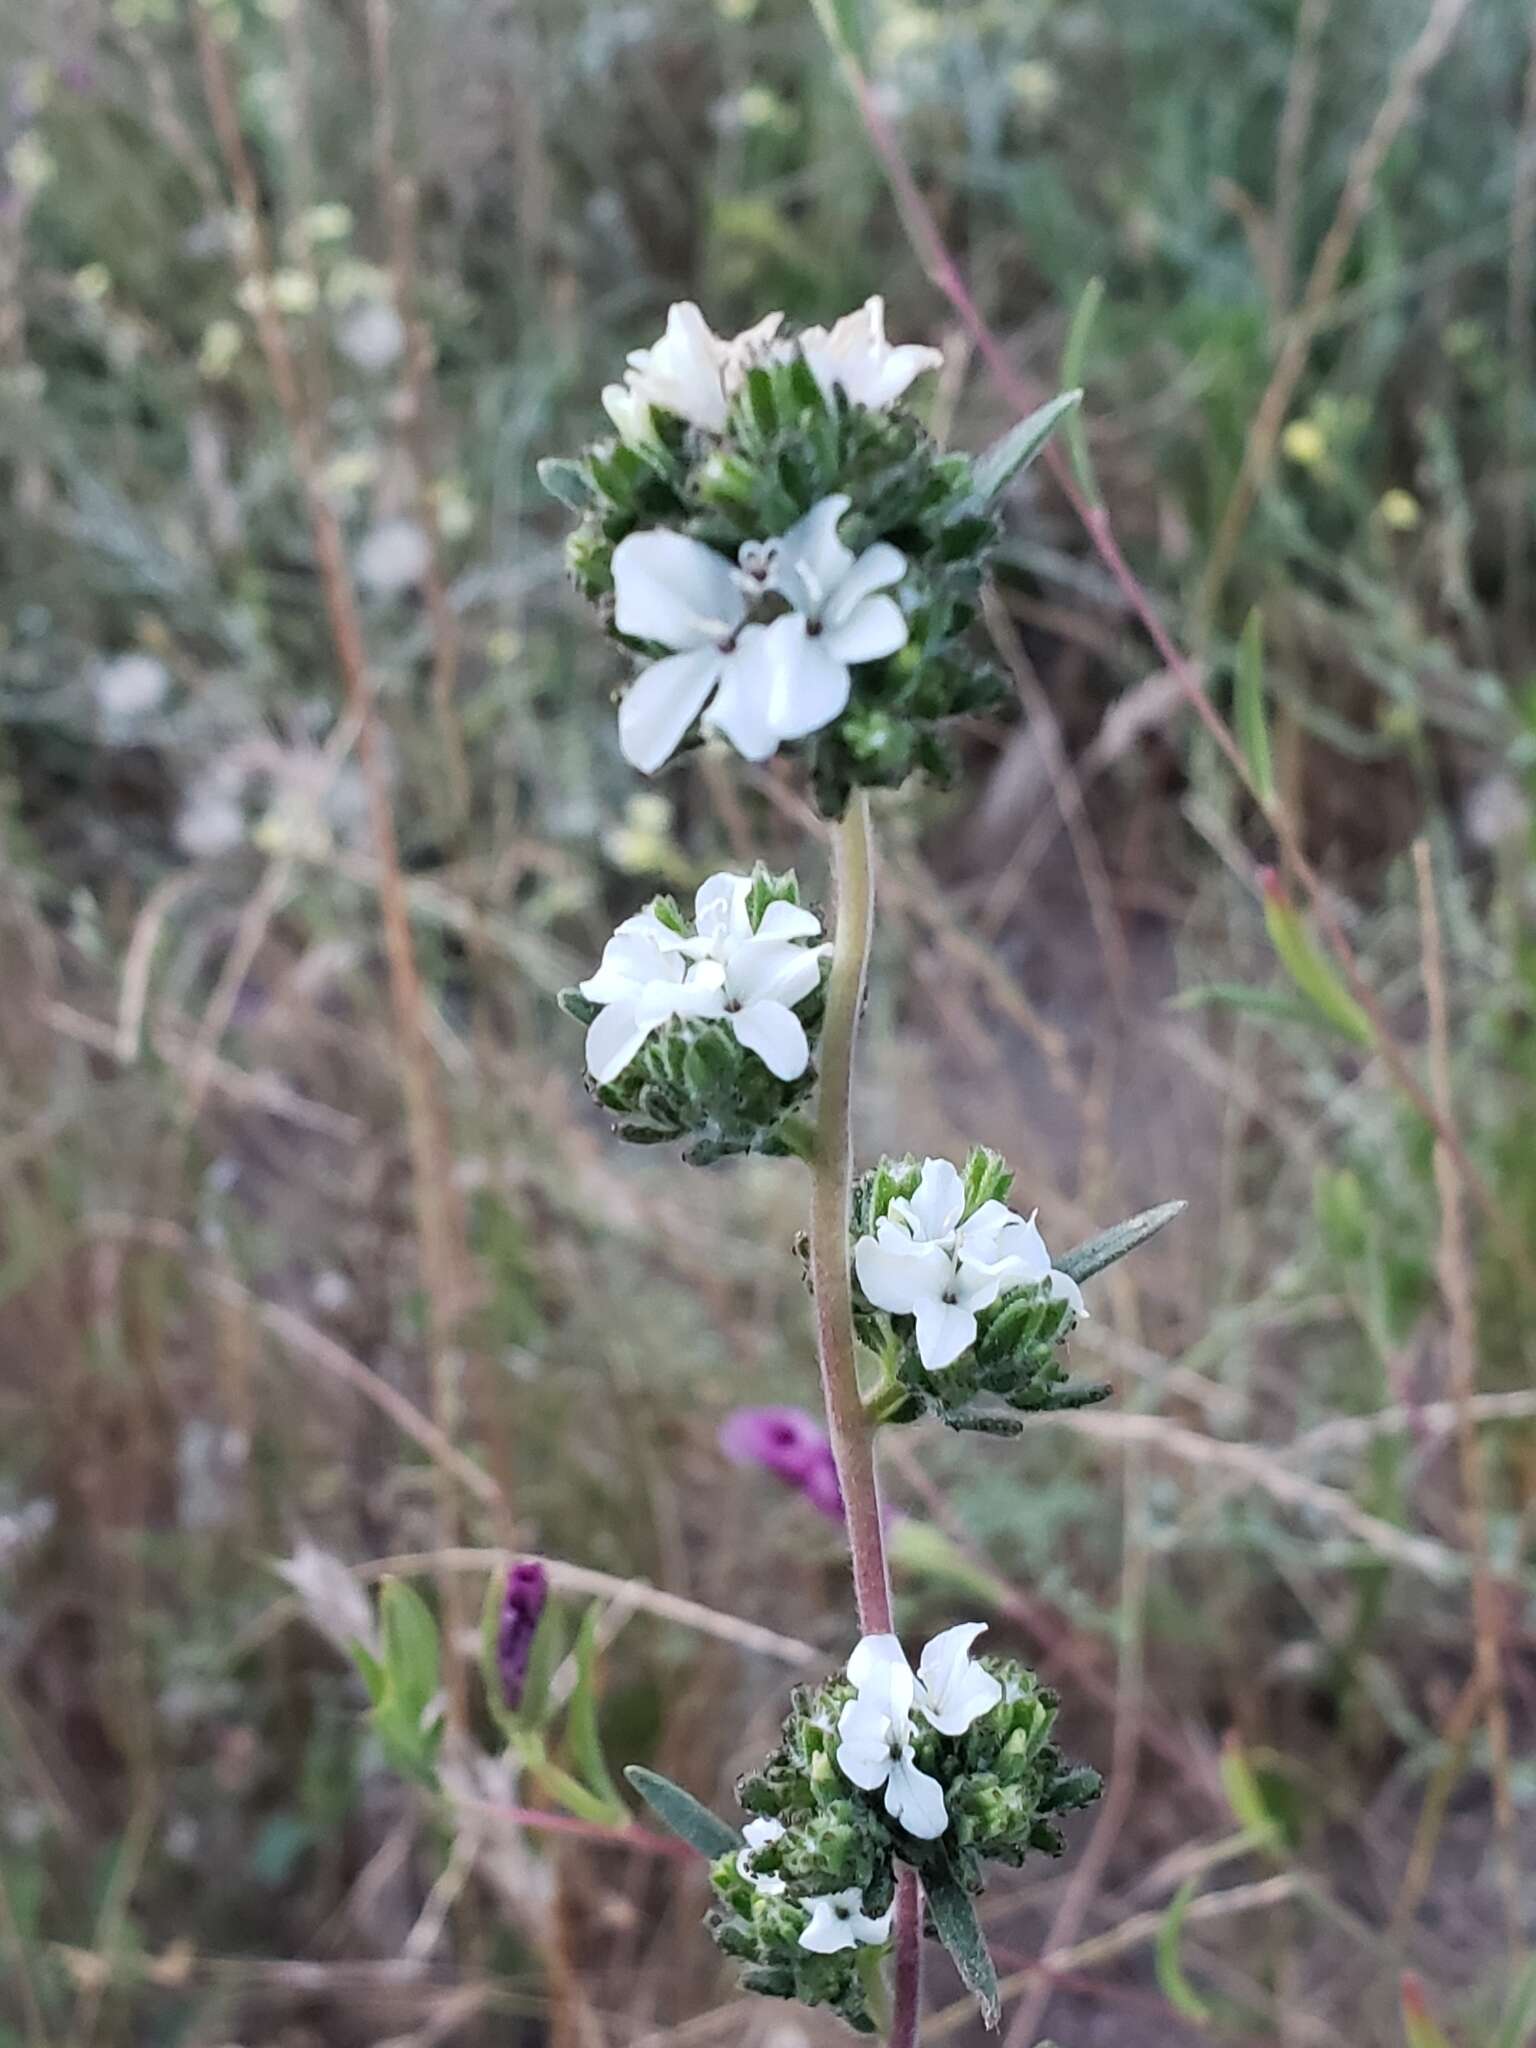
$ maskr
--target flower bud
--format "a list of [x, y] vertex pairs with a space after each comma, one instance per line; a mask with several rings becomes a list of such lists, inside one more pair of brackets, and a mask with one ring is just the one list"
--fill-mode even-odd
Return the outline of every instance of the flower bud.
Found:
[[533, 1645], [548, 1597], [548, 1576], [545, 1567], [537, 1561], [524, 1560], [509, 1568], [497, 1633], [497, 1667], [503, 1698], [508, 1709], [514, 1713], [521, 1707]]

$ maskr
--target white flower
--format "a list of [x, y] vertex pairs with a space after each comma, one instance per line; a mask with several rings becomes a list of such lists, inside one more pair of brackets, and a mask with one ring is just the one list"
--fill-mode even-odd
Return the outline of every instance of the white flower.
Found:
[[862, 308], [841, 318], [829, 331], [817, 326], [800, 335], [800, 348], [825, 397], [831, 402], [833, 388], [841, 388], [850, 403], [878, 410], [888, 407], [924, 372], [941, 366], [943, 358], [937, 349], [919, 345], [891, 346], [884, 335], [884, 299], [876, 294]]
[[917, 1683], [894, 1636], [873, 1636], [862, 1639], [849, 1661], [848, 1676], [859, 1690], [839, 1713], [836, 1763], [846, 1778], [866, 1791], [884, 1788], [884, 1809], [910, 1833], [920, 1839], [936, 1839], [946, 1831], [948, 1818], [940, 1782], [916, 1767], [912, 1718]]
[[651, 405], [641, 391], [630, 385], [616, 382], [602, 388], [601, 401], [621, 441], [632, 446], [650, 439], [652, 434]]
[[799, 943], [818, 936], [821, 924], [811, 912], [789, 902], [770, 902], [755, 933], [747, 910], [752, 878], [721, 872], [702, 884], [695, 898], [695, 934], [679, 933], [648, 909], [624, 921], [607, 945], [598, 973], [579, 986], [584, 997], [606, 1006], [587, 1031], [588, 1069], [599, 1083], [609, 1082], [626, 1068], [654, 1029], [678, 1016], [726, 1019], [739, 1044], [757, 1055], [780, 1080], [798, 1079], [810, 1061], [805, 1028], [793, 1010], [818, 986], [824, 949]]
[[[735, 566], [710, 546], [668, 530], [629, 534], [614, 550], [615, 622], [621, 633], [674, 650], [639, 673], [619, 707], [620, 746], [630, 764], [651, 774], [671, 756], [696, 718], [725, 737], [749, 761], [767, 760], [782, 742], [819, 730], [841, 714], [851, 691], [850, 664], [883, 658], [905, 644], [909, 630], [898, 604], [882, 592], [904, 576], [907, 558], [889, 543], [877, 543], [855, 559], [835, 530], [851, 500], [834, 493], [781, 536], [767, 543], [744, 543]], [[749, 623], [750, 610], [765, 590], [772, 590], [793, 608], [767, 626]]]
[[766, 548], [768, 585], [794, 608], [765, 628], [762, 660], [723, 687], [709, 718], [716, 724], [738, 717], [734, 693], [753, 684], [764, 666], [772, 679], [765, 709], [767, 726], [779, 740], [803, 737], [833, 722], [845, 708], [851, 691], [850, 665], [887, 657], [906, 644], [909, 629], [899, 605], [882, 591], [900, 582], [907, 568], [907, 558], [891, 544], [879, 541], [856, 558], [838, 537], [837, 526], [852, 501], [842, 493], [822, 499], [804, 518]]
[[336, 332], [337, 346], [355, 366], [367, 373], [377, 374], [387, 369], [398, 360], [404, 350], [406, 338], [403, 323], [392, 307], [376, 299], [362, 300], [339, 321]]
[[664, 949], [642, 931], [621, 929], [608, 941], [597, 973], [579, 985], [581, 994], [603, 1007], [587, 1028], [586, 1057], [589, 1072], [599, 1085], [610, 1083], [629, 1065], [654, 1030], [676, 1017], [721, 1015], [723, 974], [717, 964], [708, 963], [708, 971], [692, 968], [679, 953]]
[[429, 565], [430, 551], [426, 534], [420, 526], [407, 518], [392, 518], [379, 523], [364, 538], [357, 551], [356, 568], [358, 579], [373, 594], [386, 595], [410, 588], [421, 581]]
[[[670, 307], [664, 336], [650, 348], [630, 352], [625, 380], [635, 404], [660, 407], [709, 432], [719, 433], [725, 425], [730, 400], [754, 360], [765, 351], [783, 317], [776, 312], [729, 341], [713, 334], [696, 304], [683, 301]], [[639, 419], [635, 411], [616, 412], [609, 395], [618, 387], [608, 387], [603, 400], [622, 436], [630, 439], [625, 422]]]
[[756, 1871], [753, 1864], [755, 1852], [782, 1839], [786, 1831], [780, 1821], [763, 1816], [748, 1822], [742, 1831], [747, 1846], [737, 1853], [737, 1867], [741, 1876], [751, 1883], [759, 1894], [766, 1897], [782, 1896], [786, 1889], [784, 1879]]
[[876, 1919], [865, 1914], [862, 1892], [857, 1886], [837, 1893], [802, 1900], [811, 1917], [799, 1937], [799, 1946], [815, 1953], [830, 1954], [862, 1946], [880, 1946], [889, 1939], [894, 1905]]
[[1025, 1220], [998, 1201], [988, 1201], [962, 1221], [965, 1197], [961, 1176], [950, 1162], [928, 1159], [912, 1197], [895, 1199], [871, 1236], [860, 1238], [854, 1248], [855, 1268], [861, 1290], [873, 1305], [893, 1314], [914, 1315], [919, 1356], [927, 1372], [939, 1372], [954, 1364], [975, 1343], [978, 1313], [1009, 1290], [1028, 1284], [1044, 1285], [1051, 1298], [1068, 1302], [1076, 1318], [1088, 1315], [1079, 1288], [1071, 1277], [1054, 1269], [1033, 1213]]
[[170, 687], [171, 677], [166, 664], [155, 656], [143, 653], [128, 653], [104, 662], [96, 672], [95, 691], [98, 707], [105, 721], [113, 726], [128, 726], [158, 711]]

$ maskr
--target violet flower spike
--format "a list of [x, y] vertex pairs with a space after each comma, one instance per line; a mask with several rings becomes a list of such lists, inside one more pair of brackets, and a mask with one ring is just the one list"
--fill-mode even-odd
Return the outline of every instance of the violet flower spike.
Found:
[[756, 1465], [800, 1493], [823, 1517], [840, 1523], [845, 1517], [832, 1451], [824, 1429], [807, 1411], [785, 1405], [735, 1409], [719, 1430], [719, 1445], [726, 1457], [738, 1465]]
[[526, 1684], [533, 1645], [547, 1600], [549, 1587], [548, 1575], [543, 1563], [525, 1560], [513, 1565], [508, 1572], [497, 1635], [497, 1665], [503, 1697], [508, 1710], [515, 1713], [521, 1705]]

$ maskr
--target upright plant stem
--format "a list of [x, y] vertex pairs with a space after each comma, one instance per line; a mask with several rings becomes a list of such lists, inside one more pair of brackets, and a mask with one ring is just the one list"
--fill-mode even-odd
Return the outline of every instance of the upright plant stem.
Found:
[[[892, 1632], [892, 1603], [874, 1451], [874, 1429], [865, 1414], [858, 1381], [849, 1266], [849, 1216], [851, 1185], [851, 1096], [855, 1046], [869, 958], [874, 906], [873, 852], [867, 795], [854, 793], [834, 836], [836, 922], [820, 1049], [820, 1076], [811, 1201], [811, 1262], [817, 1321], [819, 1363], [828, 1428], [845, 1509], [858, 1618], [863, 1634]], [[903, 1868], [898, 1878], [893, 2009], [888, 2039], [892, 2048], [916, 2048], [921, 2002], [921, 1891], [915, 1871]]]
[[873, 1430], [865, 1417], [857, 1374], [848, 1249], [851, 1166], [850, 1109], [854, 1050], [869, 958], [874, 896], [872, 849], [867, 797], [859, 791], [851, 799], [834, 837], [836, 927], [819, 1054], [820, 1076], [811, 1206], [811, 1261], [817, 1320], [819, 1365], [828, 1426], [845, 1508], [858, 1617], [862, 1633], [889, 1633], [892, 1626], [891, 1598], [874, 1455]]

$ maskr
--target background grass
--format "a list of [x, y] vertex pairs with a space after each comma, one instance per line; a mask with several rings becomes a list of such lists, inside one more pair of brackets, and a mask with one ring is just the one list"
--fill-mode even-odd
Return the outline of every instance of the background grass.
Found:
[[[654, 789], [624, 768], [610, 711], [614, 656], [569, 594], [533, 463], [596, 432], [597, 389], [676, 296], [730, 328], [777, 306], [821, 320], [882, 291], [893, 331], [945, 345], [936, 431], [968, 448], [1010, 423], [1005, 403], [911, 252], [875, 155], [812, 11], [789, 0], [218, 0], [209, 20], [237, 88], [321, 479], [358, 578], [443, 1139], [404, 1120], [379, 897], [401, 879], [381, 860], [287, 425], [242, 283], [189, 17], [173, 0], [14, 8], [0, 25], [0, 2039], [37, 2044], [831, 2039], [814, 2017], [733, 1996], [699, 1927], [699, 1876], [461, 1807], [452, 1831], [385, 1769], [346, 1664], [273, 1565], [308, 1542], [353, 1566], [442, 1543], [512, 1544], [702, 1602], [693, 1628], [605, 1601], [603, 1729], [615, 1758], [650, 1761], [716, 1802], [768, 1741], [807, 1646], [816, 1668], [846, 1651], [851, 1619], [838, 1535], [764, 1479], [725, 1467], [713, 1441], [732, 1406], [814, 1396], [795, 1169], [622, 1155], [579, 1086], [579, 1043], [552, 993], [593, 959], [613, 917], [726, 861], [797, 862], [813, 896], [825, 886], [791, 772], [696, 757]], [[1532, 2034], [1536, 567], [1531, 561], [1536, 90], [1527, 9], [1515, 0], [1093, 0], [873, 6], [855, 22], [888, 120], [947, 240], [1020, 372], [1049, 384], [1082, 291], [1104, 281], [1085, 361], [1088, 441], [1124, 547], [1225, 703], [1236, 633], [1262, 607], [1278, 781], [1301, 842], [1415, 1073], [1429, 1074], [1436, 945], [1409, 850], [1422, 842], [1449, 1000], [1450, 1115], [1485, 1199], [1434, 1172], [1434, 1146], [1381, 1059], [1312, 1019], [1273, 957], [1255, 882], [1275, 851], [1048, 480], [1018, 491], [998, 580], [1026, 717], [966, 734], [962, 784], [881, 808], [887, 859], [861, 1101], [860, 1149], [1005, 1149], [1054, 1247], [1174, 1194], [1189, 1214], [1099, 1287], [1079, 1369], [1113, 1379], [1110, 1407], [957, 1446], [936, 1430], [900, 1442], [904, 1623], [918, 1630], [990, 1603], [1060, 1690], [1064, 1740], [1112, 1780], [1062, 1866], [1026, 1872], [990, 1906], [1014, 2047], [1403, 2040], [1401, 1973], [1417, 1970], [1449, 2039], [1516, 2048]], [[1397, 109], [1338, 276], [1310, 312], [1309, 341], [1252, 514], [1223, 525], [1316, 254], [1382, 117]], [[490, 1478], [446, 1492], [399, 1425], [402, 1396]], [[1444, 55], [1405, 75], [1425, 19], [1459, 14]], [[933, 2039], [969, 2034], [935, 1967]], [[447, 1235], [425, 1287], [417, 1199]]]

